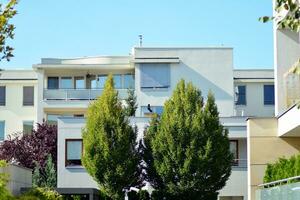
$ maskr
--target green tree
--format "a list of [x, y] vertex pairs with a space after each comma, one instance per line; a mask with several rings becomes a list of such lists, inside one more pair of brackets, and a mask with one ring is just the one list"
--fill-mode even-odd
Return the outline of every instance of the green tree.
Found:
[[[0, 199], [3, 200], [7, 200], [12, 198], [11, 194], [10, 193], [7, 189], [6, 187], [9, 177], [6, 173], [0, 173]], [[6, 167], [7, 165], [6, 161], [0, 160], [0, 169]]]
[[104, 88], [103, 94], [89, 106], [87, 113], [87, 120], [85, 129], [83, 131], [83, 144], [84, 148], [83, 163], [89, 173], [99, 185], [101, 192], [113, 199], [124, 199], [124, 193], [122, 189], [135, 185], [138, 179], [138, 168], [139, 158], [136, 146], [136, 129], [129, 125], [128, 117], [125, 113], [120, 100], [118, 98], [118, 94], [114, 87], [113, 79], [111, 75], [109, 75]]
[[153, 159], [153, 166], [159, 176], [163, 186], [168, 199], [199, 199], [204, 200], [217, 199], [218, 191], [224, 187], [227, 180], [231, 173], [231, 167], [233, 156], [230, 152], [228, 134], [220, 123], [216, 104], [213, 95], [209, 93], [205, 106], [200, 90], [195, 88], [191, 83], [186, 84], [182, 79], [178, 84], [171, 98], [165, 102], [164, 111], [160, 119], [150, 125], [149, 129], [150, 131], [145, 134], [149, 134], [151, 148]]
[[45, 168], [42, 170], [38, 162], [36, 162], [36, 166], [35, 166], [32, 179], [34, 188], [35, 187], [40, 187], [51, 188], [55, 188], [57, 184], [57, 176], [55, 166], [52, 159], [52, 156], [49, 154], [46, 161]]
[[14, 38], [14, 34], [15, 26], [9, 22], [17, 13], [15, 9], [15, 5], [17, 4], [17, 0], [11, 0], [4, 6], [0, 2], [0, 61], [5, 58], [8, 62], [13, 56], [13, 48], [9, 45], [7, 44], [9, 39], [13, 39]]
[[133, 89], [128, 89], [128, 96], [125, 100], [126, 105], [125, 110], [126, 115], [132, 117], [130, 116], [135, 116], [135, 114], [137, 107], [136, 98], [135, 93]]

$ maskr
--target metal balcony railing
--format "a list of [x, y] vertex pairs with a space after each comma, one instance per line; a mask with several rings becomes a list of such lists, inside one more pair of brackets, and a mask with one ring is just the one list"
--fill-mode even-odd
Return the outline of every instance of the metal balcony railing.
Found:
[[[104, 89], [44, 89], [43, 98], [45, 100], [93, 100], [95, 99], [102, 94], [103, 90]], [[124, 99], [128, 96], [127, 91], [127, 89], [117, 89], [120, 99]]]

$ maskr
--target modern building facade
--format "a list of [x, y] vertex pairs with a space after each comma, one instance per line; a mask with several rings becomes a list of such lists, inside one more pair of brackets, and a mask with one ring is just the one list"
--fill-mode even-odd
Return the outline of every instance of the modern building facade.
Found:
[[[249, 199], [253, 200], [256, 199], [255, 192], [258, 192], [259, 185], [263, 184], [263, 179], [265, 172], [268, 163], [272, 163], [276, 161], [281, 157], [289, 158], [291, 155], [299, 154], [300, 148], [300, 112], [298, 106], [300, 98], [299, 90], [300, 84], [300, 76], [294, 73], [293, 72], [295, 68], [300, 66], [298, 61], [300, 57], [300, 38], [298, 33], [285, 29], [286, 30], [278, 29], [276, 23], [274, 23], [274, 57], [275, 87], [275, 117], [255, 118], [251, 118], [247, 120], [248, 150], [248, 189]], [[286, 194], [282, 194], [281, 199], [287, 199], [287, 194], [290, 190], [286, 190]], [[279, 13], [274, 12], [274, 16], [278, 16]], [[277, 1], [273, 0], [275, 6]]]
[[[247, 199], [247, 161], [248, 157], [247, 146], [247, 129], [246, 118], [251, 117], [269, 117], [274, 116], [274, 77], [273, 70], [233, 70], [233, 49], [224, 47], [198, 48], [157, 48], [135, 47], [129, 56], [106, 56], [73, 58], [69, 59], [49, 58], [42, 59], [40, 64], [33, 65], [33, 70], [26, 72], [32, 74], [30, 80], [15, 81], [19, 89], [14, 91], [9, 88], [9, 83], [0, 78], [0, 103], [4, 92], [1, 93], [1, 86], [6, 86], [5, 97], [7, 103], [11, 97], [18, 100], [17, 96], [8, 96], [9, 92], [19, 96], [26, 86], [34, 85], [34, 102], [31, 106], [32, 112], [28, 117], [22, 117], [22, 110], [13, 111], [20, 102], [12, 101], [15, 106], [4, 108], [8, 111], [19, 116], [13, 120], [18, 126], [8, 123], [11, 119], [9, 115], [0, 111], [0, 117], [5, 123], [5, 136], [17, 131], [26, 132], [22, 125], [26, 121], [41, 122], [46, 119], [50, 123], [58, 124], [58, 185], [59, 191], [74, 191], [81, 188], [91, 191], [98, 188], [96, 183], [87, 173], [81, 164], [82, 146], [81, 131], [85, 124], [84, 116], [88, 107], [97, 96], [101, 95], [108, 74], [113, 74], [115, 85], [121, 99], [126, 99], [128, 88], [133, 89], [137, 97], [138, 108], [135, 117], [131, 119], [131, 123], [139, 128], [139, 139], [152, 114], [147, 107], [158, 114], [162, 112], [164, 103], [171, 95], [180, 78], [191, 82], [201, 90], [205, 98], [210, 90], [214, 93], [220, 114], [221, 123], [228, 129], [231, 142], [231, 149], [235, 157], [232, 173], [226, 185], [220, 192], [219, 200], [238, 200]], [[0, 73], [9, 73], [9, 69]]]

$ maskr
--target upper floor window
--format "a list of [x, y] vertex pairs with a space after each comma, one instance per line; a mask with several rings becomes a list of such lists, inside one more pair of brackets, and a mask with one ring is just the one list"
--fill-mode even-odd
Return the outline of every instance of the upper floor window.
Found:
[[26, 134], [31, 134], [33, 130], [33, 126], [34, 122], [32, 121], [23, 121], [23, 133]]
[[0, 140], [4, 140], [5, 136], [5, 121], [0, 121]]
[[24, 86], [23, 89], [23, 106], [33, 106], [34, 104], [34, 87], [32, 86]]
[[154, 114], [156, 114], [161, 115], [163, 111], [163, 106], [153, 106], [147, 105], [149, 106], [142, 106], [141, 108], [142, 116], [147, 117], [149, 117], [153, 115]]
[[114, 76], [113, 74], [114, 86], [117, 90], [118, 89], [122, 88], [122, 78], [121, 74], [115, 74]]
[[6, 102], [6, 87], [4, 86], [0, 86], [0, 106], [5, 106]]
[[264, 105], [274, 105], [275, 101], [273, 100], [275, 99], [274, 94], [274, 85], [264, 85]]
[[130, 88], [128, 89], [134, 89], [135, 87], [134, 75], [130, 74], [124, 74], [124, 88], [126, 89]]
[[84, 89], [85, 87], [84, 81], [84, 77], [82, 76], [77, 76], [79, 77], [74, 77], [74, 88], [79, 89]]
[[73, 87], [72, 81], [72, 77], [61, 77], [61, 81], [60, 88], [65, 89], [72, 89]]
[[96, 88], [104, 88], [105, 83], [107, 79], [107, 75], [99, 75], [98, 80], [98, 87]]
[[246, 105], [246, 86], [244, 85], [238, 85], [240, 86], [236, 86], [235, 97], [235, 104], [238, 105]]
[[48, 89], [58, 89], [59, 87], [59, 78], [57, 77], [48, 77], [48, 80], [47, 85]]
[[168, 64], [140, 64], [140, 69], [141, 75], [140, 80], [141, 78], [140, 85], [141, 83], [141, 88], [166, 88], [170, 87], [170, 65]]
[[83, 150], [82, 139], [66, 139], [65, 146], [66, 144], [65, 151], [66, 149], [65, 156], [65, 166], [76, 166], [81, 165], [81, 161], [82, 155]]

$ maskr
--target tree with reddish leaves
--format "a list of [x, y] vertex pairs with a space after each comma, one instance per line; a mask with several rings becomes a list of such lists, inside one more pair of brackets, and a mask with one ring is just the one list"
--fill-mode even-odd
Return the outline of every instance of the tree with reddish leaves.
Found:
[[37, 124], [36, 130], [32, 130], [32, 134], [19, 134], [9, 138], [0, 144], [0, 160], [5, 160], [8, 162], [12, 162], [31, 169], [35, 168], [37, 162], [41, 167], [41, 169], [44, 169], [47, 160], [47, 156], [51, 155], [55, 167], [56, 169], [57, 163], [57, 125], [50, 125], [45, 122], [41, 124]]

